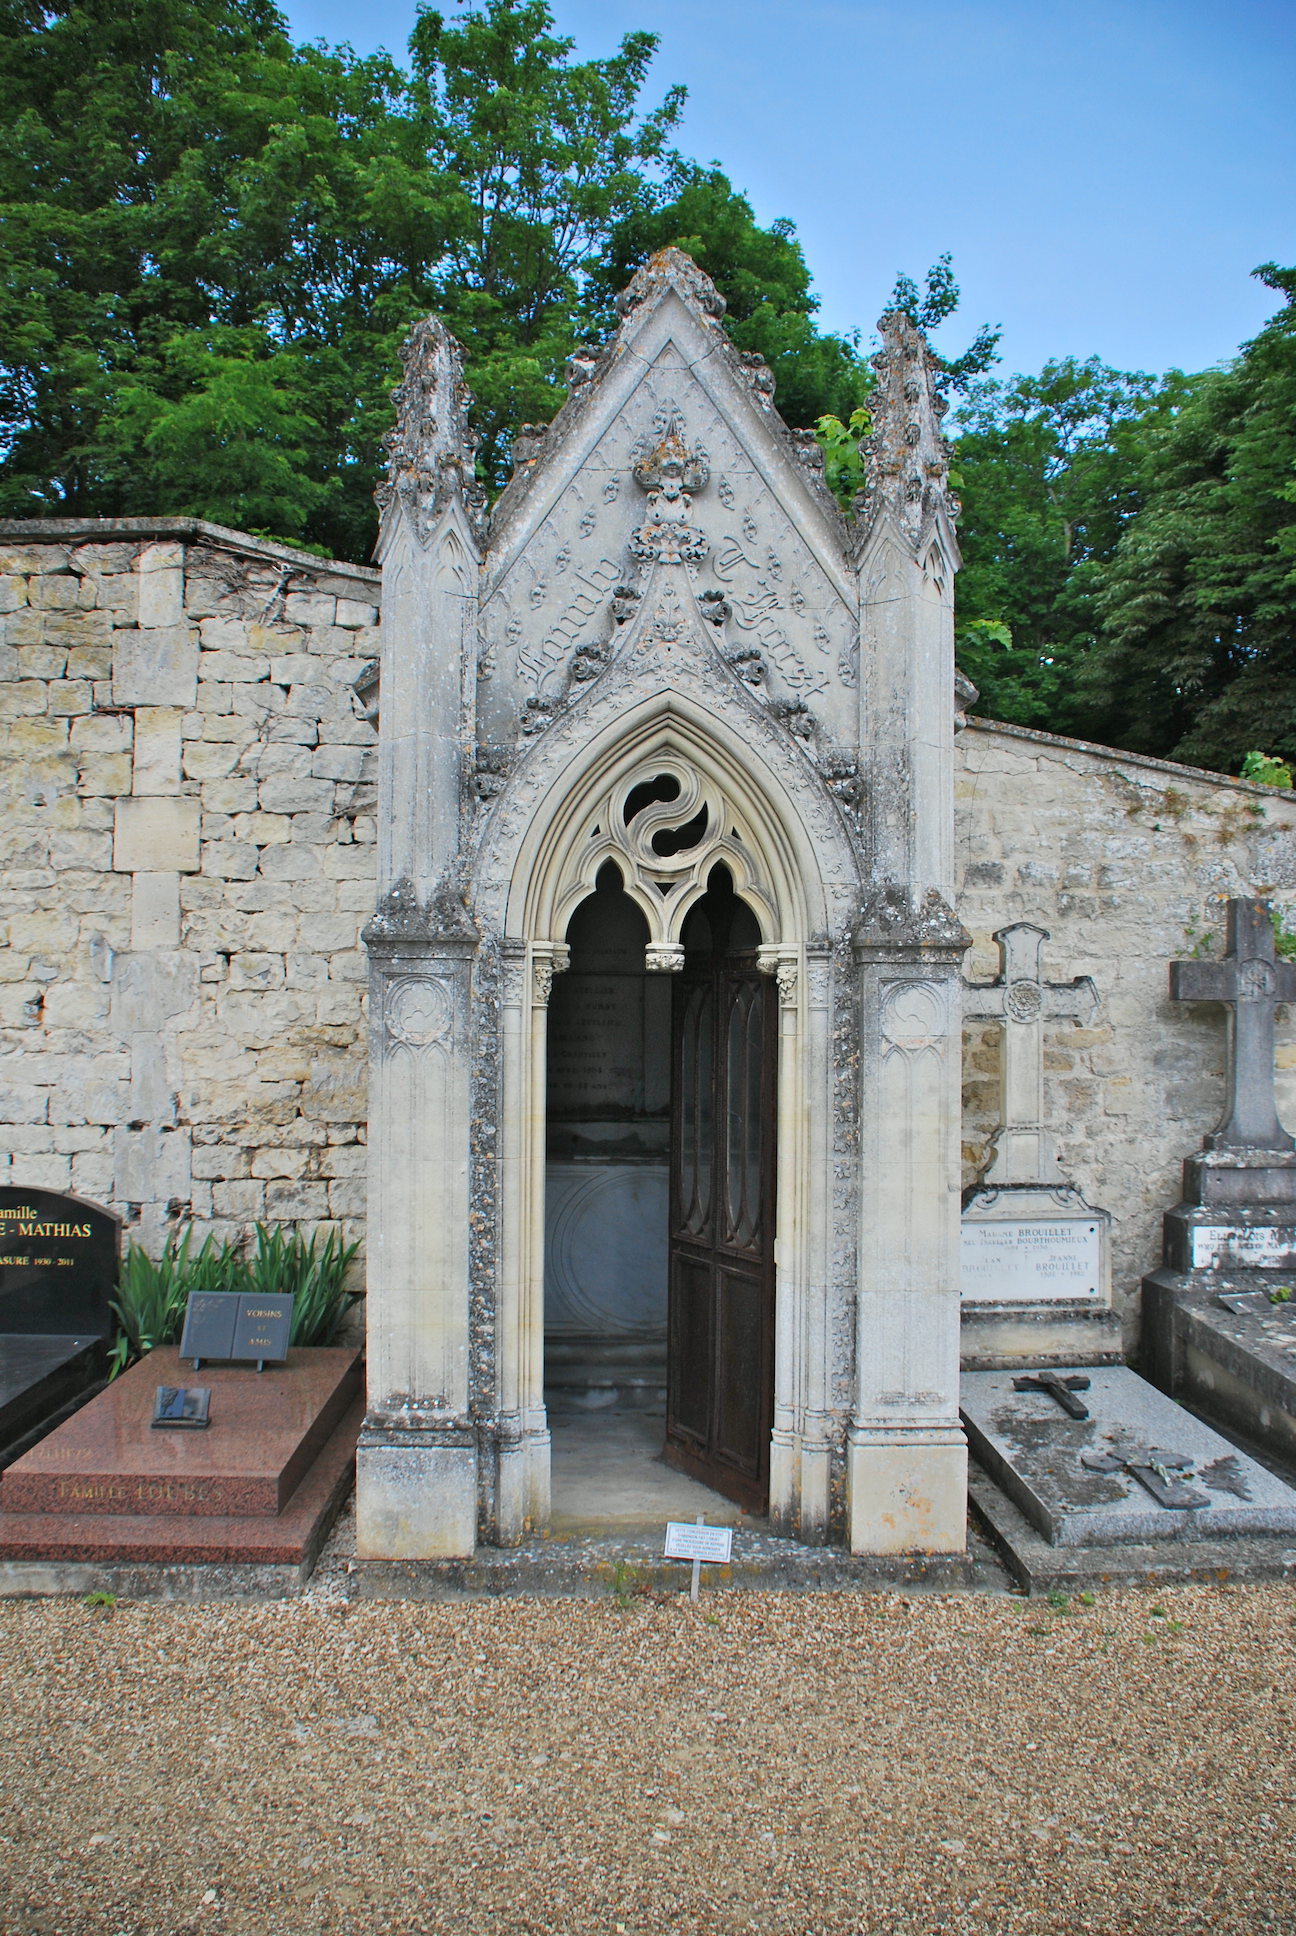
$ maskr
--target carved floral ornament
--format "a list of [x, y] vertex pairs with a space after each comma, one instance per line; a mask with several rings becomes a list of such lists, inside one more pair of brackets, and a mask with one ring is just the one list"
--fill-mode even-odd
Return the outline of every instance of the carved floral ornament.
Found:
[[385, 1008], [385, 1023], [388, 1036], [401, 1045], [419, 1050], [444, 1043], [450, 1035], [453, 1017], [452, 999], [444, 983], [433, 978], [401, 977], [388, 987]]
[[672, 972], [683, 968], [682, 926], [689, 909], [705, 893], [711, 869], [722, 862], [732, 875], [736, 892], [752, 907], [766, 935], [777, 934], [779, 923], [773, 896], [743, 822], [716, 781], [678, 751], [661, 751], [645, 757], [617, 780], [586, 816], [579, 838], [574, 842], [555, 905], [555, 930], [563, 934], [574, 910], [594, 889], [600, 870], [610, 862], [616, 866], [628, 895], [644, 913], [650, 930], [645, 964], [651, 971]]
[[660, 439], [653, 447], [638, 450], [632, 471], [638, 484], [649, 494], [646, 521], [631, 534], [630, 551], [639, 562], [689, 563], [703, 559], [710, 545], [702, 529], [691, 522], [692, 496], [706, 487], [710, 474], [708, 455], [700, 447], [688, 448], [682, 416], [675, 408], [669, 408], [659, 426]]

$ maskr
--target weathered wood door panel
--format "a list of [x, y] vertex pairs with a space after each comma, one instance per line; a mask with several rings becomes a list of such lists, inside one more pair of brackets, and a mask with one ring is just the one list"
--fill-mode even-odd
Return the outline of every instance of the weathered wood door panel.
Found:
[[675, 990], [667, 1460], [756, 1513], [767, 1509], [772, 1396], [776, 1010], [770, 979], [757, 971], [753, 950], [742, 946], [751, 918], [731, 896], [714, 907], [705, 930], [712, 947], [691, 950]]

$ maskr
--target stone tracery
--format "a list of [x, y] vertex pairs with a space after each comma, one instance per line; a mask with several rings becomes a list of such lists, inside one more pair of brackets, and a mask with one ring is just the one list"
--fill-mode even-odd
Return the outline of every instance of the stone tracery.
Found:
[[676, 749], [646, 753], [597, 797], [572, 845], [555, 907], [555, 931], [563, 933], [575, 907], [593, 888], [600, 870], [610, 862], [618, 868], [625, 889], [644, 914], [649, 927], [648, 966], [657, 971], [683, 967], [680, 933], [687, 909], [705, 892], [711, 869], [721, 862], [728, 867], [739, 894], [750, 902], [768, 935], [778, 932], [776, 904], [741, 819], [716, 781]]

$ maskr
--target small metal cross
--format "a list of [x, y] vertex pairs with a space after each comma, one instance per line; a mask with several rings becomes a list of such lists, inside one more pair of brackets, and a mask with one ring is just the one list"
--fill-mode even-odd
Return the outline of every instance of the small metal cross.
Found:
[[1276, 960], [1274, 934], [1268, 906], [1260, 900], [1237, 898], [1227, 902], [1226, 952], [1223, 960], [1182, 960], [1170, 962], [1170, 997], [1177, 1001], [1215, 1001], [1228, 1010], [1226, 1112], [1218, 1128], [1205, 1139], [1207, 1149], [1293, 1150], [1294, 1144], [1279, 1120], [1276, 1109], [1274, 1065], [1274, 1010], [1278, 1002], [1296, 1001], [1296, 964]]
[[1097, 992], [1089, 976], [1058, 984], [1040, 981], [1040, 947], [1050, 933], [1029, 923], [1015, 923], [995, 933], [1000, 955], [1000, 977], [992, 984], [964, 984], [964, 1016], [971, 1021], [1001, 1021], [1003, 1028], [1001, 1059], [1001, 1127], [994, 1140], [994, 1157], [981, 1181], [992, 1186], [1061, 1181], [1048, 1134], [1043, 1125], [1043, 1029], [1045, 1021], [1088, 1019], [1097, 1005]]

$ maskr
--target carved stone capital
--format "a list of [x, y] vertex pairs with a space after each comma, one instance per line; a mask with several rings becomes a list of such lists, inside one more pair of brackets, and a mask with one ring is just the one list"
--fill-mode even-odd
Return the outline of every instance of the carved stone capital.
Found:
[[797, 951], [779, 944], [766, 944], [757, 949], [757, 964], [760, 972], [773, 977], [777, 983], [781, 1007], [792, 1007], [796, 1005], [800, 975], [800, 965]]
[[864, 897], [852, 939], [855, 956], [861, 962], [907, 957], [957, 964], [971, 943], [971, 937], [938, 891], [930, 888], [921, 896], [900, 883], [884, 883]]
[[445, 876], [426, 903], [422, 903], [408, 878], [397, 882], [380, 900], [361, 936], [372, 955], [387, 949], [416, 946], [440, 953], [473, 953], [481, 937], [466, 908], [462, 883], [457, 877]]
[[555, 974], [564, 972], [570, 964], [570, 947], [564, 942], [534, 943], [532, 958], [532, 993], [533, 1005], [544, 1008], [548, 1003]]
[[685, 964], [685, 951], [681, 945], [670, 943], [652, 943], [647, 946], [645, 952], [645, 968], [647, 972], [664, 973], [681, 973]]

